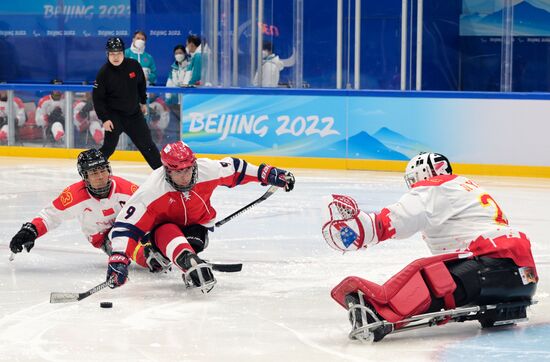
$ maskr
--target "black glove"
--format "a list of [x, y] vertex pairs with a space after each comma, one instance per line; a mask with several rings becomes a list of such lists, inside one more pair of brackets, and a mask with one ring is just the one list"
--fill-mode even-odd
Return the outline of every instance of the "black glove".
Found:
[[0, 115], [0, 127], [2, 127], [8, 123], [8, 117], [5, 115]]
[[264, 164], [260, 164], [258, 172], [258, 178], [262, 185], [272, 185], [284, 188], [286, 192], [290, 191], [294, 188], [295, 179], [292, 173], [288, 171], [274, 167]]
[[49, 115], [48, 117], [48, 121], [51, 125], [52, 124], [56, 122], [64, 123], [64, 119], [63, 115], [62, 110], [60, 107], [56, 107]]
[[109, 287], [113, 289], [117, 287], [122, 286], [127, 281], [128, 273], [128, 266], [130, 263], [130, 261], [126, 255], [119, 253], [114, 253], [109, 257], [109, 261], [106, 280], [110, 282]]
[[89, 116], [89, 112], [93, 110], [93, 103], [91, 102], [86, 102], [82, 109], [79, 112], [79, 116], [82, 118], [88, 118]]
[[35, 226], [31, 223], [27, 222], [22, 227], [12, 239], [10, 243], [10, 248], [13, 253], [18, 253], [22, 251], [24, 247], [29, 253], [34, 246], [35, 240], [38, 236], [38, 232]]

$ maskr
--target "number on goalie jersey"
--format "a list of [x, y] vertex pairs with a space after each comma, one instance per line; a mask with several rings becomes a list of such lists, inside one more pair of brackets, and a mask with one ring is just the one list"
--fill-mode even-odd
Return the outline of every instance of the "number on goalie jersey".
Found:
[[[340, 251], [353, 251], [368, 247], [388, 239], [405, 239], [420, 231], [434, 257], [416, 260], [385, 284], [370, 290], [374, 283], [355, 277], [345, 278], [332, 292], [332, 297], [347, 309], [346, 297], [360, 290], [365, 293], [367, 301], [383, 319], [395, 321], [443, 307], [449, 309], [466, 304], [495, 303], [512, 300], [532, 300], [538, 279], [529, 240], [525, 234], [509, 226], [508, 220], [496, 200], [473, 180], [454, 174], [447, 158], [437, 153], [421, 153], [413, 158], [407, 166], [405, 177], [409, 190], [397, 203], [388, 206], [376, 213], [367, 213], [360, 210], [352, 198], [335, 194], [329, 206], [331, 219], [323, 225], [323, 236], [330, 246]], [[411, 299], [396, 307], [401, 302], [390, 299], [409, 286], [417, 274], [423, 276], [417, 281], [429, 289], [434, 298], [428, 296], [426, 300]], [[437, 283], [427, 277], [434, 268], [442, 268], [437, 274]], [[445, 293], [438, 289], [442, 285], [449, 286]], [[493, 273], [491, 277], [482, 276], [487, 270]]]
[[[186, 254], [200, 253], [208, 244], [207, 231], [214, 226], [217, 211], [212, 207], [210, 199], [215, 189], [220, 186], [231, 188], [251, 182], [260, 182], [263, 186], [268, 184], [281, 187], [288, 191], [292, 190], [294, 183], [294, 176], [290, 172], [263, 164], [258, 167], [241, 159], [228, 157], [221, 160], [213, 160], [205, 158], [196, 158], [191, 149], [184, 143], [180, 141], [165, 146], [161, 152], [161, 159], [164, 167], [154, 170], [146, 181], [127, 203], [117, 218], [110, 235], [114, 252], [130, 257], [141, 239], [150, 239], [152, 243], [161, 253], [185, 272], [189, 267], [200, 263], [198, 259]], [[211, 278], [211, 271], [204, 271], [204, 279]], [[198, 279], [191, 276], [194, 282]]]

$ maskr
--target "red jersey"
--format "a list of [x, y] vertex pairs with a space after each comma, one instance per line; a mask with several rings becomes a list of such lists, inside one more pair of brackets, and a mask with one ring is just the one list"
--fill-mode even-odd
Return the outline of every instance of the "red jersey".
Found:
[[165, 167], [155, 169], [146, 181], [130, 199], [118, 216], [110, 235], [114, 252], [120, 252], [130, 256], [137, 243], [156, 226], [167, 223], [172, 223], [181, 227], [198, 224], [208, 227], [215, 225], [216, 212], [210, 201], [213, 192], [219, 186], [233, 187], [251, 182], [258, 182], [258, 167], [240, 159], [228, 157], [221, 160], [214, 160], [203, 158], [197, 158], [198, 172], [197, 182], [189, 192], [177, 192], [165, 179]]

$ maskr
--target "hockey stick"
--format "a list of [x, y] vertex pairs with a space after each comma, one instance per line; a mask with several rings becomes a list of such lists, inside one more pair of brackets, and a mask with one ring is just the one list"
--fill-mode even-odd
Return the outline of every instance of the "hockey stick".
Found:
[[261, 197], [253, 201], [247, 205], [236, 211], [230, 215], [219, 221], [215, 223], [215, 227], [219, 227], [223, 225], [254, 206], [265, 200], [275, 193], [275, 191], [280, 188], [276, 186], [271, 186]]
[[111, 284], [113, 279], [111, 279], [102, 283], [101, 283], [87, 291], [82, 293], [72, 293], [52, 292], [50, 296], [50, 303], [63, 303], [76, 302], [88, 297], [93, 294], [107, 287]]

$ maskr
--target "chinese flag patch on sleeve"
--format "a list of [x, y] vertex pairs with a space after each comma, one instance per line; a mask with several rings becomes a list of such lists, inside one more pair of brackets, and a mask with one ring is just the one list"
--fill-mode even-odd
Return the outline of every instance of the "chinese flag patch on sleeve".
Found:
[[106, 210], [102, 210], [102, 212], [104, 216], [108, 216], [114, 214], [115, 212], [113, 208], [110, 208]]
[[129, 75], [129, 77], [133, 79], [133, 78], [137, 77], [136, 76], [135, 72], [130, 72]]

